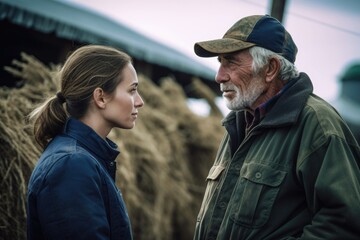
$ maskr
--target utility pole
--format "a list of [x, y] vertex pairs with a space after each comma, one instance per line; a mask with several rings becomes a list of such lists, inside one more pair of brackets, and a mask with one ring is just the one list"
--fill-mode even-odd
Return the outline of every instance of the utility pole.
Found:
[[275, 18], [277, 19], [281, 22], [283, 22], [284, 9], [285, 9], [286, 0], [272, 0], [271, 14], [270, 15]]

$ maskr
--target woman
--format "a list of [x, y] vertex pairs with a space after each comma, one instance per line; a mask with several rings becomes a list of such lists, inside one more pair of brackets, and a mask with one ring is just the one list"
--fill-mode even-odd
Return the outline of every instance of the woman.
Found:
[[69, 56], [60, 72], [61, 90], [30, 114], [30, 119], [34, 119], [34, 129], [35, 139], [45, 149], [38, 163], [33, 172], [28, 185], [27, 208], [28, 239], [132, 239], [131, 226], [125, 205], [121, 193], [115, 186], [116, 158], [119, 153], [116, 144], [106, 137], [113, 127], [128, 129], [134, 128], [139, 109], [144, 103], [137, 90], [138, 84], [137, 76], [130, 57], [126, 54], [110, 47], [89, 45], [79, 48]]

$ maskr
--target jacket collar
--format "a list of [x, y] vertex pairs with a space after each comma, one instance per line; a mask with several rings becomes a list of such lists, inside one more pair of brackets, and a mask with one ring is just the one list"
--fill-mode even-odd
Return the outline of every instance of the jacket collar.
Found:
[[279, 98], [277, 102], [272, 109], [263, 120], [261, 124], [262, 126], [285, 125], [293, 124], [297, 122], [298, 118], [306, 103], [310, 94], [313, 92], [313, 86], [309, 77], [305, 73], [301, 73], [297, 79], [293, 79], [292, 81], [295, 81], [292, 86], [287, 89]]
[[120, 152], [119, 152], [115, 143], [110, 140], [106, 138], [106, 140], [102, 139], [94, 130], [82, 122], [70, 117], [67, 121], [64, 128], [64, 133], [70, 136], [80, 142], [82, 146], [86, 148], [90, 152], [94, 154], [97, 158], [103, 160], [106, 164], [111, 161], [114, 161]]

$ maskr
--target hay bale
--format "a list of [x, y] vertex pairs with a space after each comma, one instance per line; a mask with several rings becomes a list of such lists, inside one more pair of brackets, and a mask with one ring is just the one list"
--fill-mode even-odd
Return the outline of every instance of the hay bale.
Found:
[[[219, 123], [222, 117], [211, 98], [211, 90], [199, 82], [194, 81], [193, 90], [198, 92], [199, 96], [207, 99], [212, 107], [212, 114], [208, 117], [202, 117], [195, 114], [187, 107], [184, 91], [173, 78], [164, 78], [159, 87], [145, 76], [139, 75], [140, 86], [139, 91], [145, 102], [145, 106], [139, 111], [139, 118], [134, 129], [130, 130], [114, 129], [108, 137], [118, 144], [121, 153], [118, 157], [117, 184], [122, 191], [128, 210], [134, 232], [134, 239], [191, 239], [205, 186], [204, 180], [213, 161], [223, 130]], [[0, 174], [2, 194], [0, 201], [0, 211], [5, 217], [0, 219], [0, 231], [5, 233], [5, 239], [24, 239], [26, 214], [25, 209], [26, 186], [32, 170], [40, 154], [38, 147], [34, 145], [34, 140], [30, 129], [25, 120], [25, 116], [45, 97], [55, 94], [58, 83], [52, 72], [58, 70], [57, 66], [46, 66], [33, 57], [22, 53], [22, 61], [13, 62], [14, 66], [6, 69], [25, 80], [24, 88], [18, 89], [12, 89], [0, 88], [1, 101], [0, 144], [1, 155], [0, 166]]]

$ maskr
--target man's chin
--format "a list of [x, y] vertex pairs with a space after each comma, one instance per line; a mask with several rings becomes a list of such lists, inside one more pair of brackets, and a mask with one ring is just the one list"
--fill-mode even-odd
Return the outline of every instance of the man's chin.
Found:
[[245, 109], [245, 107], [235, 103], [231, 101], [225, 100], [226, 107], [230, 110], [235, 111], [237, 111]]

